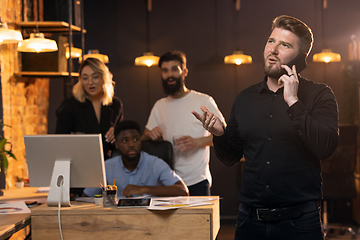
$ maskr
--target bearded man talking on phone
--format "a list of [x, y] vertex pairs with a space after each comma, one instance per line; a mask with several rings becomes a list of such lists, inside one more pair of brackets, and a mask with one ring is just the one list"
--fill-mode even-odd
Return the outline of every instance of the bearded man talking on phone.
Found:
[[303, 78], [298, 74], [296, 65], [289, 67], [289, 63], [300, 54], [308, 55], [312, 47], [313, 37], [311, 29], [303, 22], [293, 17], [282, 15], [273, 20], [272, 31], [266, 43], [263, 56], [265, 76], [263, 81], [242, 91], [235, 100], [227, 128], [223, 126], [216, 116], [205, 107], [201, 106], [202, 114], [192, 112], [202, 123], [204, 128], [213, 134], [213, 139], [215, 151], [220, 160], [229, 166], [238, 162], [244, 156], [245, 160], [239, 199], [240, 204], [237, 221], [235, 239], [254, 240], [252, 239], [317, 240], [324, 239], [321, 224], [319, 203], [322, 198], [321, 187], [322, 183], [320, 161], [332, 155], [338, 144], [338, 115], [337, 104], [334, 94], [328, 86], [310, 81]]

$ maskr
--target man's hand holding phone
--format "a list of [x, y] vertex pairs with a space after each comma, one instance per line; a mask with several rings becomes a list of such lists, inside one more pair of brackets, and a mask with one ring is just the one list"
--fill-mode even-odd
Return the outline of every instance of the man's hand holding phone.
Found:
[[291, 70], [287, 65], [281, 65], [287, 72], [287, 74], [284, 74], [279, 78], [278, 83], [281, 87], [282, 84], [284, 87], [284, 91], [283, 93], [285, 102], [287, 103], [289, 107], [293, 105], [294, 103], [298, 101], [298, 95], [297, 97], [299, 83], [295, 65], [294, 64]]
[[298, 101], [298, 95], [297, 97], [299, 81], [298, 80], [298, 73], [299, 73], [306, 68], [307, 64], [306, 63], [306, 54], [302, 53], [301, 53], [286, 65], [284, 65], [280, 66], [284, 69], [283, 75], [279, 78], [278, 82], [279, 86], [284, 86], [284, 99], [286, 103], [287, 103], [289, 107], [291, 106]]

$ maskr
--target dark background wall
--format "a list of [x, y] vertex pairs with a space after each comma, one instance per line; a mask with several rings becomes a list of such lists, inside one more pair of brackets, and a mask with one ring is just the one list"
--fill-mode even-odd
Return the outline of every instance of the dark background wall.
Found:
[[[324, 10], [324, 22], [322, 26], [322, 0], [275, 0], [271, 1], [257, 0], [241, 0], [241, 10], [236, 12], [234, 0], [153, 0], [152, 9], [149, 16], [150, 32], [150, 49], [158, 57], [167, 51], [176, 49], [184, 51], [187, 55], [189, 72], [186, 82], [187, 87], [213, 96], [224, 116], [228, 120], [234, 99], [241, 90], [262, 80], [263, 76], [262, 63], [262, 51], [270, 32], [272, 20], [278, 15], [287, 14], [303, 20], [314, 32], [315, 41], [313, 49], [308, 59], [308, 66], [301, 75], [311, 80], [328, 84], [333, 90], [337, 98], [341, 110], [343, 100], [342, 69], [348, 60], [348, 46], [352, 33], [360, 39], [360, 0], [328, 0], [328, 8]], [[144, 127], [151, 109], [156, 100], [164, 96], [160, 80], [160, 71], [158, 67], [151, 68], [134, 66], [134, 59], [147, 51], [146, 36], [146, 0], [86, 0], [84, 4], [85, 28], [87, 32], [85, 36], [85, 50], [96, 49], [110, 57], [109, 69], [113, 73], [116, 84], [115, 95], [124, 102], [125, 119], [132, 119], [137, 121]], [[211, 168], [213, 179], [212, 194], [223, 197], [221, 204], [222, 217], [236, 216], [238, 187], [238, 166], [225, 167], [211, 151]], [[62, 100], [62, 79], [51, 80], [49, 119], [49, 133], [55, 132], [55, 111]], [[343, 61], [339, 63], [312, 63], [312, 56], [326, 46], [341, 54]], [[253, 57], [253, 63], [249, 65], [224, 65], [223, 58], [238, 48]], [[79, 36], [75, 36], [75, 46], [80, 47]], [[194, 106], [194, 110], [199, 110], [199, 106]]]

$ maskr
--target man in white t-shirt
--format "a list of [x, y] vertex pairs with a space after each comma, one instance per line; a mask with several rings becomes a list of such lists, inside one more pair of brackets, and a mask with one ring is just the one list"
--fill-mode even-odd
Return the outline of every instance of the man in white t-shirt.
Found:
[[156, 102], [151, 111], [146, 128], [142, 136], [141, 140], [155, 140], [164, 139], [173, 143], [174, 147], [174, 170], [183, 180], [188, 187], [191, 196], [206, 196], [210, 195], [210, 189], [212, 182], [209, 166], [210, 153], [209, 148], [213, 145], [212, 140], [212, 135], [203, 128], [201, 122], [194, 118], [191, 112], [202, 105], [207, 107], [218, 116], [222, 123], [225, 125], [225, 120], [218, 108], [213, 98], [208, 95], [189, 89], [185, 86], [185, 78], [189, 72], [186, 66], [186, 57], [184, 53], [179, 51], [174, 51], [166, 53], [160, 57], [159, 66], [161, 69], [162, 83], [166, 97], [161, 99]]

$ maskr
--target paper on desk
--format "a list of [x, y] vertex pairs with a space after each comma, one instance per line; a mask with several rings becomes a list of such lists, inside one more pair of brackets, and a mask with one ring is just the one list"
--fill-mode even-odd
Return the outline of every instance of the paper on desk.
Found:
[[75, 200], [75, 201], [80, 202], [96, 203], [95, 202], [94, 197], [77, 197]]
[[37, 187], [37, 192], [40, 193], [44, 193], [49, 192], [50, 188], [51, 187], [39, 187], [38, 189]]
[[158, 197], [156, 198], [152, 198], [152, 200], [151, 205], [146, 209], [153, 210], [164, 210], [181, 208], [205, 205], [209, 205], [214, 204], [210, 202], [210, 201], [218, 199], [219, 198], [205, 197], [198, 198], [194, 197], [172, 197], [162, 198]]
[[0, 215], [5, 214], [18, 214], [29, 213], [31, 212], [29, 208], [26, 205], [24, 201], [10, 201], [8, 202], [4, 202], [0, 203]]

